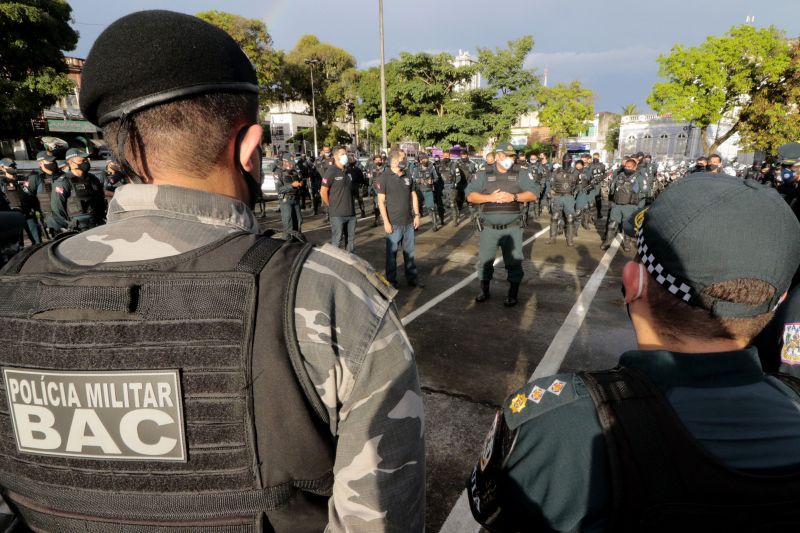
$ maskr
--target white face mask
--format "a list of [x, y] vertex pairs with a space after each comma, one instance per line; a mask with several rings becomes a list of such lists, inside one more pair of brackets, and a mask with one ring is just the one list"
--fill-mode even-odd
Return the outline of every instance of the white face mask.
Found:
[[340, 155], [338, 159], [339, 163], [343, 166], [345, 166], [347, 165], [349, 160], [347, 155]]
[[509, 170], [513, 165], [513, 160], [508, 157], [506, 158], [500, 162], [500, 164], [504, 169]]

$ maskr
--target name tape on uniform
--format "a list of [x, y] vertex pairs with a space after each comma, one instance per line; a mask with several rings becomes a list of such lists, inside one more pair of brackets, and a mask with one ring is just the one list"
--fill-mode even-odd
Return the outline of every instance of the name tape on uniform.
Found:
[[178, 370], [99, 372], [87, 371], [51, 371], [3, 367], [3, 377], [18, 450], [25, 453], [112, 460], [186, 461], [185, 431]]

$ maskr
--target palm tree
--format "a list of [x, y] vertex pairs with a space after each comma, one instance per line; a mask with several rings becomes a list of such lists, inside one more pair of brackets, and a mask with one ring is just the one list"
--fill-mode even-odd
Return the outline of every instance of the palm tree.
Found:
[[622, 115], [625, 116], [630, 115], [634, 115], [638, 114], [638, 110], [636, 106], [636, 104], [628, 104], [622, 107]]

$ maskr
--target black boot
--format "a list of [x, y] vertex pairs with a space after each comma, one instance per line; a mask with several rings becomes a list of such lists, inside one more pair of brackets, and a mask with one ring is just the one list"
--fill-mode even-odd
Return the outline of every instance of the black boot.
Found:
[[551, 218], [551, 221], [549, 234], [549, 238], [546, 242], [546, 244], [555, 244], [557, 238], [559, 219], [555, 218]]
[[508, 293], [504, 301], [504, 306], [509, 307], [515, 306], [518, 302], [518, 294], [520, 283], [518, 282], [511, 282]]
[[490, 296], [490, 280], [480, 280], [480, 293], [475, 297], [475, 301], [480, 303], [486, 301]]
[[566, 219], [565, 235], [567, 246], [572, 247], [574, 244], [573, 240], [577, 232], [577, 228], [572, 217], [568, 215]]
[[601, 250], [607, 250], [611, 245], [616, 236], [617, 232], [618, 224], [616, 221], [609, 221], [607, 227], [605, 240], [601, 246]]
[[588, 206], [587, 209], [583, 211], [582, 215], [581, 224], [584, 229], [590, 229], [591, 225], [592, 210]]
[[630, 243], [631, 243], [631, 239], [629, 236], [625, 235], [624, 234], [622, 244], [622, 248], [624, 252], [629, 252], [631, 248]]

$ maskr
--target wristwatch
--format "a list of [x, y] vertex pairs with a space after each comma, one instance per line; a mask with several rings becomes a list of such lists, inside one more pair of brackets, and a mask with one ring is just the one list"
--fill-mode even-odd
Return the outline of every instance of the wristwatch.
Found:
[[513, 201], [516, 202], [518, 202], [518, 194], [516, 193], [514, 193], [513, 197]]

